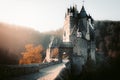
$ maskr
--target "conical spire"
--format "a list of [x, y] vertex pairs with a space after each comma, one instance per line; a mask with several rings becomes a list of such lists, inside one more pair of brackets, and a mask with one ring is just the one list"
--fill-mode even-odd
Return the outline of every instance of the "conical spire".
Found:
[[83, 5], [82, 8], [80, 12], [80, 17], [83, 18], [87, 17], [87, 14]]

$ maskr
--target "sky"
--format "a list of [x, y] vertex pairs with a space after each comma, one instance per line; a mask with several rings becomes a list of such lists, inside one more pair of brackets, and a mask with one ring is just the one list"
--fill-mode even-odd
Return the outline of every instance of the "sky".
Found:
[[[77, 5], [78, 10], [79, 12], [83, 4], [83, 0], [0, 0], [0, 22], [4, 22], [5, 23], [18, 25], [20, 26], [24, 26], [32, 28], [41, 32], [53, 30], [56, 30], [63, 27], [64, 23], [64, 19], [65, 13], [70, 6]], [[120, 0], [85, 0], [84, 3], [84, 4], [87, 14], [90, 14], [93, 18], [95, 20], [112, 20], [119, 21], [120, 19], [120, 9], [119, 11], [120, 5]]]

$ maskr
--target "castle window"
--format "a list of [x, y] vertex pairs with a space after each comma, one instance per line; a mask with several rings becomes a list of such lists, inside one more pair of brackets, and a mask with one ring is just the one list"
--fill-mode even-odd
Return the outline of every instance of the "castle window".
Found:
[[66, 36], [66, 32], [64, 30], [64, 36]]
[[81, 32], [80, 33], [78, 29], [77, 32], [77, 37], [82, 37], [82, 33]]

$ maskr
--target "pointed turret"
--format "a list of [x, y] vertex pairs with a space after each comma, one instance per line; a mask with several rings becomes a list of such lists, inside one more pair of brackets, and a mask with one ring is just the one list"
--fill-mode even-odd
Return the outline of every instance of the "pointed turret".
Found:
[[83, 18], [87, 17], [87, 14], [83, 5], [79, 15], [81, 17], [79, 18]]

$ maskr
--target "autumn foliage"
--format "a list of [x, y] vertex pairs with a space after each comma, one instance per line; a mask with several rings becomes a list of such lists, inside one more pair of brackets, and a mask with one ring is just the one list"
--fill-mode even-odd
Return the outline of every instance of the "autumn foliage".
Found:
[[42, 61], [42, 57], [41, 52], [43, 51], [43, 47], [40, 45], [34, 47], [33, 44], [29, 44], [25, 45], [25, 52], [20, 53], [22, 54], [22, 58], [19, 60], [19, 64], [26, 64], [37, 63], [41, 63]]
[[54, 58], [58, 56], [59, 50], [58, 48], [54, 48], [51, 52], [52, 57]]

